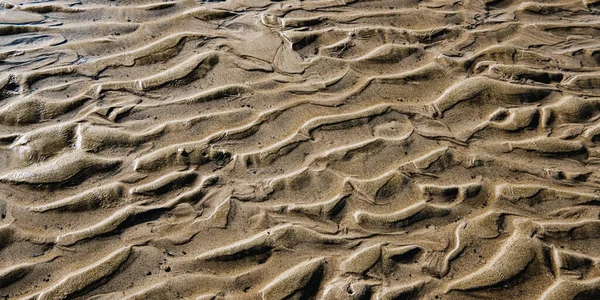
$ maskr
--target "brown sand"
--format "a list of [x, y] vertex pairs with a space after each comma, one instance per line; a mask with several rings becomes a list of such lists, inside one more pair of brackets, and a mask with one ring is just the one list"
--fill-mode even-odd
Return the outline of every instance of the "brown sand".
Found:
[[458, 0], [339, 0], [115, 1], [65, 0], [59, 1], [1, 0], [0, 17], [0, 298], [13, 299], [586, 299], [600, 299], [600, 2], [591, 0], [532, 1]]

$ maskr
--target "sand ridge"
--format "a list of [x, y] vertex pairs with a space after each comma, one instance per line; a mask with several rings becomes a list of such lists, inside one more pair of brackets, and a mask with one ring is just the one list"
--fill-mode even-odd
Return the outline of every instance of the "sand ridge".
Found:
[[0, 299], [573, 299], [600, 299], [600, 149], [600, 2], [592, 0], [529, 1], [349, 0], [104, 1], [70, 0], [50, 1], [0, 0]]

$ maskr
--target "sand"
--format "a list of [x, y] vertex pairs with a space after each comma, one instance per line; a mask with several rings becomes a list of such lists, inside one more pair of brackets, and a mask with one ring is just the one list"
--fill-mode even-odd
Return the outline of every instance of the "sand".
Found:
[[591, 0], [455, 0], [339, 0], [115, 1], [63, 0], [59, 1], [1, 0], [0, 15], [0, 299], [569, 299], [600, 299], [600, 2]]

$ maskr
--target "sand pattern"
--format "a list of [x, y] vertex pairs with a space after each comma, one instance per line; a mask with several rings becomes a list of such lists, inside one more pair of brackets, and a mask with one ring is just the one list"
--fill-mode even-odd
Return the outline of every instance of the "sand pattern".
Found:
[[339, 0], [115, 1], [63, 0], [59, 1], [1, 0], [0, 9], [0, 299], [586, 299], [600, 299], [600, 0], [524, 1], [504, 0]]

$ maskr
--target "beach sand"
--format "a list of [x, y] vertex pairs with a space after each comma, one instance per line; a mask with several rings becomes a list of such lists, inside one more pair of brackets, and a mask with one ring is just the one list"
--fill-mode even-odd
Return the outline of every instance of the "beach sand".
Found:
[[0, 299], [600, 299], [600, 1], [434, 0], [342, 0], [112, 1], [67, 0], [55, 1], [1, 0], [0, 15]]

